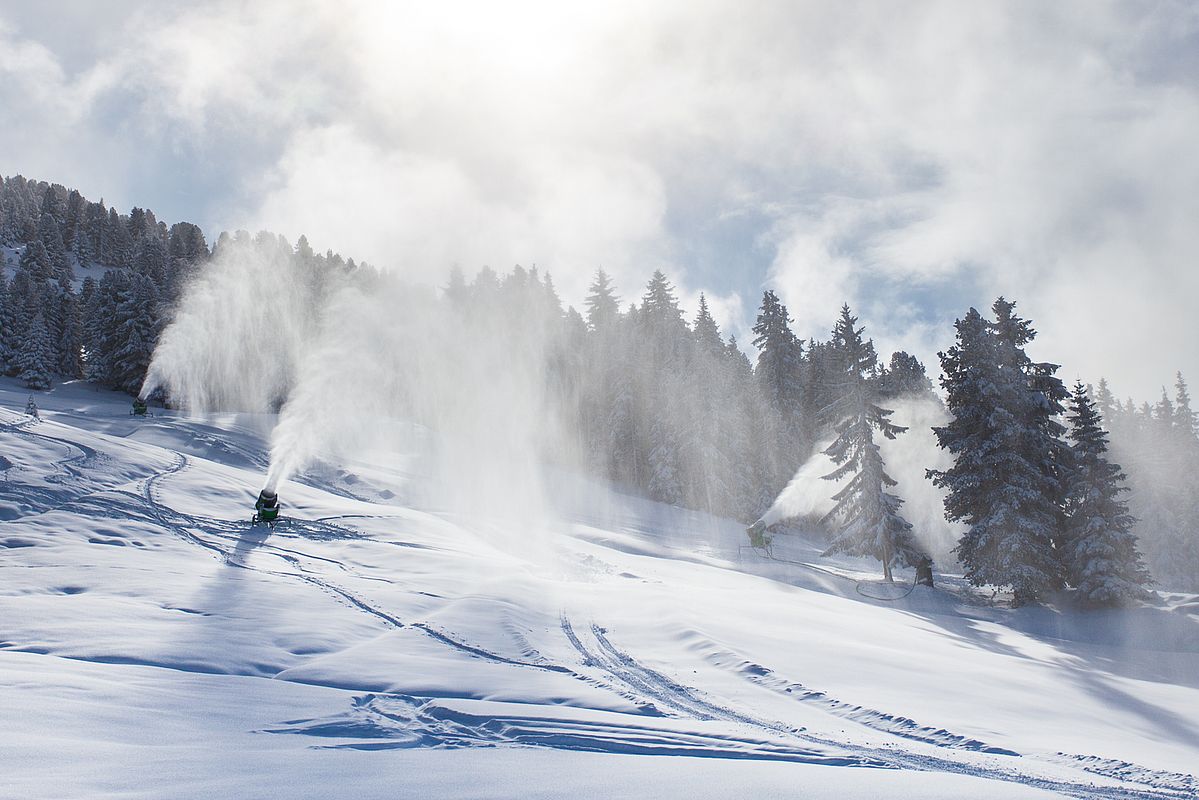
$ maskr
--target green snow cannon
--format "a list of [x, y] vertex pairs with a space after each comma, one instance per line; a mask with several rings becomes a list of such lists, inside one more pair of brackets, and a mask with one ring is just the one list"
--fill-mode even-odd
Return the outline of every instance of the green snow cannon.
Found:
[[144, 400], [139, 397], [133, 399], [132, 406], [131, 415], [142, 417], [148, 416], [148, 407]]
[[255, 513], [252, 519], [252, 524], [256, 525], [261, 522], [273, 527], [278, 517], [279, 509], [277, 494], [264, 489], [260, 493], [255, 504]]
[[751, 546], [757, 549], [766, 550], [771, 546], [772, 538], [767, 531], [767, 524], [760, 519], [746, 529]]

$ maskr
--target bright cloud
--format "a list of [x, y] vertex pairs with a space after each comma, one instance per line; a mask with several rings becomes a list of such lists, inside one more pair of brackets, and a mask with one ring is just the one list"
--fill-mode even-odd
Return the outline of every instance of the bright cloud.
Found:
[[1186, 3], [832, 3], [603, 3], [587, 9], [559, 3], [214, 2], [197, 6], [134, 5], [128, 15], [93, 19], [95, 50], [80, 64], [79, 48], [53, 36], [54, 20], [24, 11], [0, 29], [0, 100], [27, 113], [24, 123], [0, 126], [6, 170], [80, 186], [87, 193], [220, 227], [265, 227], [435, 282], [455, 263], [467, 270], [534, 263], [553, 274], [567, 302], [578, 302], [596, 266], [612, 272], [627, 302], [654, 268], [667, 269], [690, 306], [705, 288], [718, 319], [744, 342], [762, 287], [778, 288], [803, 336], [825, 336], [841, 301], [852, 303], [883, 347], [906, 346], [936, 367], [934, 352], [948, 344], [953, 317], [1002, 293], [1017, 299], [1041, 332], [1037, 355], [1064, 362], [1066, 377], [1107, 375], [1121, 392], [1149, 395], [1179, 367], [1199, 381], [1196, 335], [1199, 155], [1199, 10]]

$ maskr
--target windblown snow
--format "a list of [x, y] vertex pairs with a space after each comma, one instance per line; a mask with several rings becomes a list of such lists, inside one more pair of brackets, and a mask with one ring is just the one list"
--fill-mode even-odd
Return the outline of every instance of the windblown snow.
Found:
[[938, 589], [879, 586], [871, 564], [819, 558], [819, 543], [780, 535], [771, 560], [747, 547], [739, 524], [634, 498], [564, 474], [552, 478], [553, 515], [525, 528], [511, 518], [456, 511], [430, 489], [429, 437], [414, 435], [408, 455], [314, 468], [280, 487], [283, 521], [273, 530], [248, 525], [254, 497], [262, 483], [273, 416], [221, 415], [192, 420], [165, 411], [145, 421], [128, 416], [127, 398], [74, 383], [37, 397], [42, 420], [23, 414], [27, 393], [8, 380], [0, 384], [0, 792], [4, 798], [803, 797], [1193, 798], [1199, 789], [1199, 600], [1163, 595], [1158, 605], [1104, 612], [996, 608], [951, 575], [938, 575]]

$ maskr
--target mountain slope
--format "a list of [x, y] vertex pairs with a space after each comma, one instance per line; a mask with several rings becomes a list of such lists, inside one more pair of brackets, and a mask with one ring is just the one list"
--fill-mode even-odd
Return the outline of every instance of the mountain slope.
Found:
[[0, 532], [0, 794], [23, 797], [768, 796], [863, 797], [1194, 797], [1199, 750], [1199, 618], [1193, 598], [1168, 597], [1161, 607], [1089, 614], [993, 609], [972, 598], [953, 577], [886, 602], [869, 563], [817, 560], [815, 546], [795, 538], [778, 544], [775, 562], [739, 548], [745, 534], [732, 523], [612, 493], [566, 475], [551, 477], [549, 513], [514, 516], [464, 512], [429, 480], [429, 447], [308, 473], [281, 489], [285, 519], [273, 532], [247, 524], [255, 491], [262, 481], [270, 417], [130, 418], [124, 398], [71, 383], [39, 398], [43, 421], [22, 415], [27, 392], [0, 382], [0, 440], [6, 460]]

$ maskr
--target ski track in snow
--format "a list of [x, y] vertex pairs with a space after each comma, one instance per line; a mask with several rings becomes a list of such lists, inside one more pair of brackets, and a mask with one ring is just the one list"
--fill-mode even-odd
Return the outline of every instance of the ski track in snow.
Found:
[[[1110, 762], [1092, 757], [1076, 756], [1070, 760], [1084, 762], [1086, 771], [1121, 781], [1141, 784], [1150, 789], [1068, 782], [1038, 776], [1016, 769], [965, 762], [891, 749], [851, 744], [751, 718], [699, 698], [697, 690], [686, 687], [637, 662], [633, 657], [613, 646], [603, 628], [592, 624], [591, 631], [598, 646], [594, 651], [583, 645], [570, 622], [563, 616], [562, 630], [587, 664], [601, 668], [636, 694], [650, 698], [679, 713], [701, 720], [722, 719], [762, 728], [818, 745], [845, 750], [851, 754], [845, 763], [859, 766], [900, 767], [924, 771], [942, 771], [1028, 785], [1078, 798], [1142, 799], [1157, 798], [1194, 799], [1195, 776], [1160, 772], [1124, 762]], [[921, 737], [910, 735], [907, 725], [878, 725], [877, 720], [905, 720], [836, 701], [830, 701], [830, 712], [886, 733], [943, 747], [953, 747], [948, 743], [966, 739], [946, 732], [947, 737]], [[959, 747], [967, 751], [1019, 758], [1019, 754], [999, 748]], [[812, 693], [811, 697], [795, 697], [800, 703], [809, 701], [822, 693]]]
[[[348, 514], [314, 520], [288, 519], [254, 539], [253, 548], [283, 561], [286, 570], [250, 564], [238, 545], [256, 532], [248, 523], [182, 513], [162, 501], [163, 483], [193, 466], [191, 457], [175, 452], [170, 466], [136, 483], [134, 490], [90, 486], [88, 471], [107, 458], [93, 448], [41, 431], [37, 419], [27, 418], [4, 424], [3, 433], [52, 442], [68, 450], [46, 481], [58, 485], [53, 491], [24, 488], [30, 499], [43, 501], [36, 513], [57, 510], [116, 520], [136, 519], [155, 524], [235, 568], [305, 583], [388, 628], [415, 630], [462, 655], [517, 669], [558, 673], [625, 697], [639, 709], [632, 713], [602, 712], [594, 718], [555, 712], [552, 706], [536, 706], [531, 713], [516, 713], [520, 703], [454, 703], [445, 698], [381, 693], [356, 694], [346, 714], [331, 718], [290, 720], [262, 733], [297, 734], [331, 740], [325, 747], [371, 750], [407, 747], [473, 747], [518, 746], [646, 755], [677, 755], [804, 762], [824, 765], [941, 771], [1028, 785], [1079, 798], [1196, 798], [1199, 786], [1194, 775], [1157, 771], [1130, 762], [1077, 754], [1025, 755], [910, 719], [837, 699], [710, 643], [707, 662], [786, 698], [891, 737], [962, 754], [956, 757], [842, 741], [736, 711], [646, 665], [613, 643], [606, 628], [592, 622], [581, 636], [564, 613], [559, 630], [579, 658], [576, 664], [556, 664], [544, 658], [517, 626], [509, 624], [507, 635], [519, 644], [525, 660], [504, 656], [463, 640], [453, 632], [422, 621], [406, 621], [323, 576], [329, 569], [362, 579], [338, 560], [304, 551], [303, 541], [367, 541], [377, 545], [430, 549], [429, 545], [375, 539], [351, 527], [353, 519], [386, 519], [384, 515]], [[1106, 784], [1063, 781], [1037, 774], [1037, 761], [1067, 766], [1108, 780]], [[100, 657], [80, 660], [212, 673], [212, 667], [184, 663], [168, 664], [123, 657]], [[231, 444], [223, 449], [255, 464], [266, 463], [260, 452]], [[701, 730], [681, 730], [666, 722], [699, 722]], [[92, 540], [93, 544], [143, 544], [139, 541]], [[353, 497], [331, 485], [317, 485], [328, 492]], [[15, 538], [1, 541], [8, 548], [24, 546]]]

